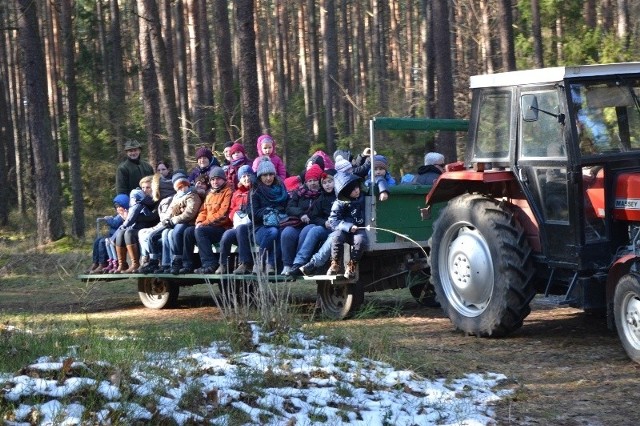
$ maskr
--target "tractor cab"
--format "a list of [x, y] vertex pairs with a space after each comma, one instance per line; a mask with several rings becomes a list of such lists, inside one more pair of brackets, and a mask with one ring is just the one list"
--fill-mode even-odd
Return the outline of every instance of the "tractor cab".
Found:
[[612, 64], [577, 67], [564, 67], [471, 77], [471, 83], [474, 94], [473, 115], [466, 163], [473, 165], [484, 164], [495, 170], [511, 170], [521, 194], [511, 194], [521, 209], [530, 244], [549, 266], [574, 270], [606, 270], [617, 250], [628, 241], [627, 221], [637, 221], [640, 217], [640, 185], [633, 184], [640, 175], [640, 64]]

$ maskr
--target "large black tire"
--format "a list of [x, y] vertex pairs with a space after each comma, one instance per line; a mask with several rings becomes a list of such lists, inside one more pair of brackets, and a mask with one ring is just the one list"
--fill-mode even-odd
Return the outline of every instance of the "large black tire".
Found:
[[631, 273], [624, 276], [619, 280], [614, 293], [614, 316], [617, 332], [624, 348], [629, 357], [635, 362], [640, 363], [640, 275], [635, 273]]
[[138, 291], [139, 297], [144, 306], [151, 309], [158, 309], [169, 308], [175, 306], [179, 295], [179, 286], [176, 282], [162, 278], [150, 277], [145, 277], [141, 278], [138, 278]]
[[438, 300], [444, 311], [456, 328], [475, 336], [503, 336], [521, 327], [524, 319], [530, 312], [530, 302], [536, 293], [533, 284], [533, 266], [530, 249], [521, 226], [516, 222], [513, 212], [506, 206], [493, 199], [477, 194], [464, 194], [450, 201], [435, 223], [431, 241], [431, 254], [430, 259], [433, 282]]
[[317, 281], [317, 292], [323, 314], [332, 319], [344, 319], [352, 316], [364, 301], [364, 289], [360, 283], [346, 284], [333, 284], [329, 281]]

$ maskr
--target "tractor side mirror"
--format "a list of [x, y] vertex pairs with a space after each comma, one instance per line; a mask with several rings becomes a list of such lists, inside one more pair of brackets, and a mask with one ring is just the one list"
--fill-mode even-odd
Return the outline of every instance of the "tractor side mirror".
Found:
[[521, 96], [521, 112], [523, 121], [528, 122], [534, 122], [538, 120], [538, 106], [537, 97], [532, 94], [525, 94]]

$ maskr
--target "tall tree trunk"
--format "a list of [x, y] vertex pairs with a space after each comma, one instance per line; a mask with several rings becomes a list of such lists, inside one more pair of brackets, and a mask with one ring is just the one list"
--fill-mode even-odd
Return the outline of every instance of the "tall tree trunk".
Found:
[[176, 70], [177, 92], [179, 103], [181, 131], [181, 141], [182, 146], [188, 146], [189, 137], [190, 119], [191, 116], [189, 106], [189, 87], [187, 78], [188, 76], [188, 62], [186, 50], [187, 43], [186, 38], [184, 14], [184, 4], [182, 0], [176, 0], [173, 5], [172, 14], [174, 18], [175, 28], [175, 58], [177, 62]]
[[65, 86], [67, 90], [66, 103], [68, 146], [69, 167], [72, 198], [73, 212], [71, 231], [73, 236], [80, 238], [84, 237], [85, 231], [83, 189], [81, 173], [80, 143], [78, 117], [77, 90], [75, 68], [75, 42], [72, 24], [72, 0], [60, 0], [60, 20], [63, 45], [64, 74]]
[[[140, 64], [140, 78], [142, 86], [142, 92], [145, 128], [147, 135], [147, 145], [149, 153], [149, 159], [152, 165], [157, 164], [163, 158], [163, 153], [161, 135], [161, 123], [160, 100], [157, 75], [152, 50], [148, 22], [141, 16], [139, 20], [139, 37], [138, 61]], [[181, 166], [174, 163], [175, 169]]]
[[312, 115], [313, 125], [312, 130], [315, 142], [318, 140], [320, 132], [320, 123], [322, 104], [322, 86], [320, 70], [320, 55], [319, 38], [317, 32], [317, 16], [315, 0], [307, 0], [307, 10], [309, 37], [310, 44], [309, 49], [310, 68], [311, 94], [313, 106], [312, 111]]
[[222, 96], [222, 109], [224, 126], [227, 139], [236, 140], [240, 134], [234, 120], [237, 106], [234, 86], [233, 67], [231, 43], [228, 5], [227, 0], [215, 0], [214, 4], [215, 10], [214, 14], [215, 18], [216, 44], [217, 48], [218, 76], [220, 83], [220, 89]]
[[629, 6], [627, 0], [617, 0], [617, 34], [618, 38], [624, 42], [624, 46], [628, 48], [629, 38], [628, 28], [629, 26]]
[[[198, 3], [203, 0], [188, 0], [187, 2], [189, 37], [189, 48], [191, 69], [190, 88], [191, 95], [192, 127], [198, 139], [201, 140], [204, 130], [205, 119], [204, 104], [205, 103], [204, 96], [202, 54], [202, 45], [199, 40], [201, 20], [199, 16], [200, 10]], [[187, 146], [183, 146], [184, 154], [189, 156], [189, 151]]]
[[242, 138], [246, 147], [253, 147], [255, 142], [261, 133], [259, 118], [259, 97], [257, 71], [254, 20], [254, 4], [253, 0], [235, 0], [235, 7], [236, 22], [239, 50], [239, 56], [238, 60], [241, 97], [241, 104]]
[[280, 145], [285, 165], [288, 161], [288, 148], [287, 144], [288, 134], [287, 88], [286, 87], [285, 64], [285, 48], [286, 30], [283, 22], [286, 18], [284, 0], [276, 0], [276, 52], [276, 71], [278, 87], [278, 101], [281, 117], [282, 135]]
[[[436, 114], [438, 118], [454, 118], [454, 100], [451, 52], [451, 47], [449, 19], [449, 4], [447, 0], [434, 0], [432, 4], [433, 6], [433, 21], [439, 23], [434, 32], [435, 62], [435, 67], [437, 82], [437, 112]], [[448, 162], [457, 160], [455, 137], [454, 132], [440, 132], [436, 140], [435, 149], [444, 155]]]
[[326, 145], [328, 151], [333, 153], [336, 149], [337, 130], [335, 124], [335, 105], [337, 102], [335, 94], [338, 93], [336, 82], [338, 79], [337, 52], [335, 6], [334, 0], [324, 0], [323, 5], [324, 9], [321, 21], [321, 28], [323, 39], [324, 62], [323, 85], [323, 93], [325, 113]]
[[532, 32], [534, 51], [534, 63], [537, 68], [543, 68], [544, 66], [543, 48], [542, 41], [540, 14], [539, 0], [531, 0], [532, 18]]
[[109, 46], [108, 66], [109, 70], [108, 74], [109, 78], [108, 86], [109, 94], [109, 110], [112, 123], [113, 135], [117, 143], [118, 153], [123, 152], [125, 140], [125, 132], [128, 122], [128, 115], [126, 102], [123, 59], [120, 12], [118, 0], [110, 0], [110, 13], [111, 17], [108, 34]]
[[513, 26], [512, 0], [498, 0], [498, 17], [500, 40], [502, 63], [502, 67], [504, 71], [511, 71], [516, 69], [516, 65], [514, 39]]
[[155, 0], [141, 0], [139, 4], [140, 15], [146, 19], [150, 35], [152, 51], [156, 70], [160, 94], [161, 106], [168, 136], [168, 143], [171, 156], [171, 160], [174, 165], [180, 165], [184, 164], [184, 158], [183, 151], [179, 148], [181, 139], [174, 91], [172, 70], [168, 68], [167, 64], [166, 51], [163, 39], [161, 33], [159, 12]]
[[347, 136], [353, 133], [355, 125], [353, 117], [353, 109], [350, 100], [353, 95], [353, 84], [351, 56], [350, 48], [353, 41], [350, 36], [348, 15], [349, 13], [348, 0], [341, 0], [341, 4], [340, 8], [341, 12], [342, 41], [341, 48], [341, 63], [340, 82], [344, 92], [342, 97], [341, 108], [343, 115], [344, 126], [343, 135]]
[[388, 93], [387, 88], [388, 78], [386, 70], [387, 59], [385, 34], [386, 28], [385, 23], [384, 4], [385, 0], [373, 0], [372, 25], [372, 34], [373, 38], [372, 42], [374, 70], [375, 72], [375, 86], [377, 89], [379, 108], [383, 111], [387, 111], [388, 107]]
[[583, 6], [583, 13], [586, 26], [590, 29], [595, 29], [597, 25], [597, 21], [596, 0], [585, 0]]
[[[9, 211], [9, 206], [15, 204], [15, 196], [10, 196], [9, 183], [9, 171], [13, 165], [11, 159], [7, 154], [13, 151], [14, 133], [13, 124], [11, 116], [12, 109], [10, 91], [10, 71], [9, 67], [10, 59], [6, 47], [6, 39], [4, 31], [0, 31], [0, 199], [5, 201], [0, 204], [0, 226], [4, 226], [8, 223]], [[5, 5], [0, 5], [0, 27], [5, 28], [7, 22], [5, 10]]]
[[198, 16], [200, 20], [199, 31], [199, 40], [202, 46], [201, 51], [202, 80], [203, 88], [203, 114], [204, 112], [203, 132], [200, 136], [201, 142], [212, 148], [215, 141], [214, 125], [214, 117], [215, 105], [213, 83], [213, 63], [211, 53], [210, 32], [209, 28], [207, 7], [208, 1], [201, 1], [198, 3], [199, 11]]
[[491, 42], [490, 14], [489, 9], [488, 0], [478, 0], [481, 18], [479, 36], [480, 38], [481, 60], [484, 65], [484, 72], [490, 74], [494, 72], [493, 58], [493, 54]]
[[59, 176], [56, 172], [56, 161], [50, 129], [50, 118], [47, 104], [46, 77], [45, 64], [42, 45], [38, 29], [38, 22], [36, 12], [36, 4], [31, 0], [16, 0], [16, 5], [19, 9], [18, 30], [20, 46], [22, 51], [21, 64], [25, 78], [27, 108], [29, 128], [31, 133], [34, 159], [37, 166], [34, 171], [35, 181], [37, 242], [41, 244], [60, 239], [64, 235], [64, 231], [60, 201], [61, 190]]

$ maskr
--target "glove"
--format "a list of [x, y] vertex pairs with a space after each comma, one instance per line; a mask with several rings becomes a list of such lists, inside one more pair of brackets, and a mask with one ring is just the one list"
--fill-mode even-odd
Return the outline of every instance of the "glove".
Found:
[[174, 224], [172, 223], [171, 219], [167, 218], [162, 221], [162, 225], [166, 228], [173, 228]]

